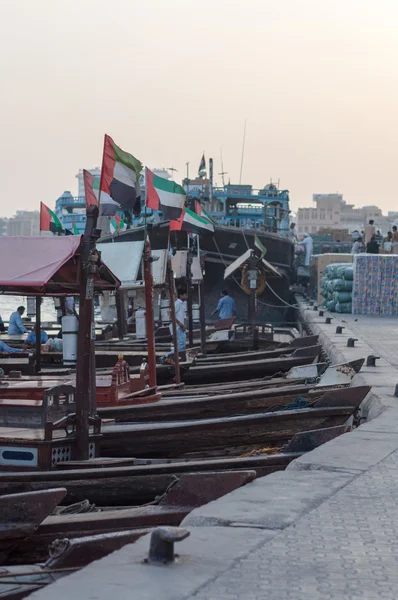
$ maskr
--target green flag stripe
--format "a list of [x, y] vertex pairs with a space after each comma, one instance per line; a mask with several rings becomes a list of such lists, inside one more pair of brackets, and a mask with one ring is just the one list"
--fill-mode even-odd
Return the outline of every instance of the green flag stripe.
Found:
[[184, 188], [180, 185], [171, 180], [168, 180], [155, 175], [153, 177], [153, 185], [155, 189], [161, 190], [165, 192], [176, 194], [179, 194], [185, 197], [186, 193]]
[[132, 155], [126, 152], [119, 147], [114, 143], [113, 145], [115, 161], [120, 163], [136, 172], [137, 176], [139, 176], [142, 169], [142, 163]]
[[185, 209], [186, 214], [188, 214], [192, 219], [204, 224], [204, 225], [208, 225], [211, 222], [209, 218], [203, 217], [198, 215], [194, 212], [188, 209]]
[[48, 209], [48, 211], [52, 219], [55, 226], [61, 230], [63, 229], [63, 227], [60, 221], [54, 212], [50, 209]]

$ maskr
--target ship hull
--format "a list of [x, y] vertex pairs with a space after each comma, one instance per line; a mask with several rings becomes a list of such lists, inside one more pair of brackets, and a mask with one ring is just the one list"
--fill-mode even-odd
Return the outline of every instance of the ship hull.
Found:
[[[255, 233], [250, 230], [243, 230], [239, 228], [216, 226], [214, 236], [201, 236], [200, 241], [200, 249], [205, 252], [204, 292], [206, 299], [206, 319], [210, 317], [217, 304], [221, 290], [225, 288], [235, 300], [237, 307], [237, 315], [240, 322], [246, 320], [248, 309], [248, 295], [240, 288], [240, 276], [224, 280], [224, 269], [249, 248], [254, 248], [254, 239], [256, 235], [267, 250], [266, 258], [273, 266], [277, 267], [282, 277], [271, 277], [267, 278], [268, 285], [262, 295], [258, 297], [257, 321], [283, 325], [294, 320], [290, 306], [291, 302], [290, 286], [293, 273], [294, 245], [288, 240], [279, 235], [262, 232]], [[169, 229], [168, 221], [147, 227], [151, 245], [154, 250], [168, 248]], [[144, 235], [144, 228], [140, 227], [128, 230], [114, 237], [110, 236], [102, 238], [100, 242], [117, 242], [142, 240]], [[187, 234], [183, 232], [172, 232], [172, 244], [178, 248], [186, 247]]]

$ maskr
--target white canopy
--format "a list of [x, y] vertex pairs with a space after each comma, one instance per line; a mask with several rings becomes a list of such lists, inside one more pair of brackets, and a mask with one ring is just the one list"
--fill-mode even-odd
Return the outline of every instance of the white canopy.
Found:
[[[225, 269], [224, 276], [224, 280], [228, 277], [238, 269], [243, 266], [244, 263], [248, 261], [254, 251], [249, 249]], [[270, 273], [274, 276], [281, 277], [281, 275], [278, 270], [274, 267], [267, 261], [263, 257], [261, 260], [262, 265], [265, 267], [266, 271]]]
[[[144, 249], [144, 241], [122, 242], [98, 244], [98, 248], [101, 252], [101, 258], [106, 265], [118, 278], [121, 282], [121, 290], [136, 289], [142, 287], [143, 283], [142, 279], [138, 279], [139, 271]], [[154, 285], [163, 285], [165, 282], [167, 262], [167, 250], [152, 250], [152, 256], [154, 260], [152, 263], [152, 273], [154, 280]]]

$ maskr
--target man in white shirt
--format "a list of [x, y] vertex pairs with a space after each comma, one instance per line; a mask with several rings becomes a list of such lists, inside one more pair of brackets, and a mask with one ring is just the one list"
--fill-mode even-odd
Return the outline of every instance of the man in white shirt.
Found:
[[364, 234], [365, 240], [364, 238], [365, 245], [370, 242], [372, 238], [376, 235], [376, 232], [374, 224], [374, 220], [369, 220], [369, 224], [365, 226], [365, 236]]
[[[186, 291], [180, 289], [178, 292], [178, 297], [175, 303], [175, 310], [177, 333], [177, 337], [178, 353], [185, 352], [186, 348], [186, 332], [185, 321], [187, 305], [186, 302], [188, 296]], [[174, 349], [172, 349], [163, 359], [164, 362], [171, 362], [174, 354]], [[171, 335], [173, 333], [172, 322], [169, 327]]]

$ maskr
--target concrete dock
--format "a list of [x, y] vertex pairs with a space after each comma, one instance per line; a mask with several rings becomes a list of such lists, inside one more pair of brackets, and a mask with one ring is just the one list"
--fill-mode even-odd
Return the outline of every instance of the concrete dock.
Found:
[[[264, 600], [394, 600], [397, 596], [398, 574], [398, 398], [393, 397], [398, 380], [398, 319], [332, 314], [319, 317], [317, 312], [303, 303], [300, 313], [314, 333], [318, 334], [331, 362], [338, 363], [372, 355], [380, 356], [375, 366], [364, 366], [354, 380], [354, 385], [371, 385], [372, 389], [363, 406], [363, 415], [369, 420], [352, 432], [331, 441], [291, 463], [287, 469], [257, 480], [212, 503], [193, 511], [181, 525], [190, 529], [191, 537], [175, 546], [179, 557], [174, 565], [158, 567], [142, 563], [148, 553], [149, 537], [144, 538], [32, 595], [31, 599], [84, 600], [159, 600]], [[357, 338], [354, 349], [346, 346], [348, 338]], [[325, 324], [325, 316], [334, 317], [331, 324]], [[344, 327], [341, 334], [336, 333], [336, 326]]]

